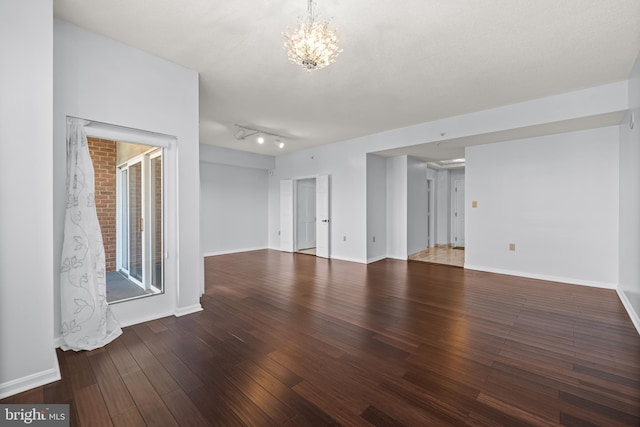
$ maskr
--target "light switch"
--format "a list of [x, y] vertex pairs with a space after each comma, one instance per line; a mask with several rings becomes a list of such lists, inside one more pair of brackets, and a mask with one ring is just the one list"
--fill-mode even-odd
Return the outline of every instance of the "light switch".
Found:
[[473, 208], [477, 208], [477, 201], [472, 201], [471, 207]]
[[510, 243], [509, 246], [509, 251], [514, 251], [516, 250], [516, 246], [515, 243]]

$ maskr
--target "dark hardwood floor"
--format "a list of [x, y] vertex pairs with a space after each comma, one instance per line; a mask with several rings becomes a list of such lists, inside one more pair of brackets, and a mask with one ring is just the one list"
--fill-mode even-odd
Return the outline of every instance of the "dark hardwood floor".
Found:
[[409, 426], [447, 426], [451, 425], [498, 426], [560, 425], [573, 426], [640, 426], [640, 338], [614, 291], [498, 275], [427, 263], [387, 260], [365, 265], [265, 250], [206, 258], [205, 311], [179, 318], [171, 317], [126, 328], [122, 337], [100, 350], [89, 352], [58, 352], [63, 380], [5, 399], [3, 403], [71, 403], [72, 425], [91, 426], [181, 425], [260, 426], [346, 425]]

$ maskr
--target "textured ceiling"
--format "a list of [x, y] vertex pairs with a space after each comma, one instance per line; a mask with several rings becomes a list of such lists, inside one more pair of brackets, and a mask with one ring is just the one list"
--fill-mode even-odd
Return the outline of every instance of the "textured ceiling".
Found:
[[[333, 17], [331, 27], [336, 28], [344, 50], [335, 63], [325, 69], [309, 73], [288, 62], [283, 46], [283, 32], [297, 24], [297, 18], [306, 11], [306, 0], [54, 0], [55, 16], [200, 72], [200, 142], [225, 147], [273, 155], [447, 117], [627, 79], [640, 47], [640, 0], [317, 0], [317, 12], [324, 17]], [[271, 144], [257, 145], [251, 140], [234, 140], [235, 123], [283, 135], [287, 144], [283, 151]]]

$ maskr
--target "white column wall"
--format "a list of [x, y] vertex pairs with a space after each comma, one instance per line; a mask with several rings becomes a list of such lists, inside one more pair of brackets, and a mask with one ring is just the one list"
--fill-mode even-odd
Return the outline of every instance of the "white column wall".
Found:
[[[177, 179], [167, 181], [166, 203], [170, 212], [165, 242], [173, 243], [173, 247], [167, 247], [168, 257], [165, 261], [165, 294], [113, 305], [112, 310], [121, 323], [125, 325], [174, 314], [181, 315], [201, 309], [199, 299], [204, 279], [204, 271], [199, 242], [199, 205], [200, 199], [199, 160], [198, 73], [60, 20], [54, 20], [54, 139], [53, 143], [54, 245], [54, 262], [58, 265], [61, 251], [64, 217], [66, 169], [66, 115], [73, 116], [110, 124], [159, 133], [175, 137], [178, 142], [165, 157], [165, 164], [174, 169]], [[54, 275], [56, 286], [55, 300], [56, 326], [59, 330], [59, 282], [57, 268]]]
[[[619, 173], [620, 193], [619, 264], [619, 285], [618, 292], [638, 331], [640, 332], [640, 56], [636, 61], [631, 75], [629, 85], [629, 94], [630, 112], [620, 126], [620, 169]], [[631, 130], [631, 118], [632, 114], [635, 122]]]
[[408, 228], [407, 195], [407, 179], [408, 175], [407, 170], [407, 156], [398, 156], [387, 159], [387, 237], [387, 257], [404, 260], [408, 259], [407, 232]]
[[52, 147], [53, 79], [52, 75], [53, 47], [52, 0], [5, 0], [0, 3], [0, 56], [3, 60], [0, 69], [0, 329], [0, 398], [60, 379], [54, 344], [54, 275], [58, 268], [54, 266], [53, 244]]
[[419, 160], [409, 156], [407, 159], [407, 254], [410, 255], [420, 251], [425, 250], [428, 246], [428, 212], [427, 189], [427, 166], [425, 162]]
[[387, 183], [386, 158], [372, 154], [367, 154], [367, 232], [366, 236], [367, 240], [367, 263], [386, 258], [387, 253]]

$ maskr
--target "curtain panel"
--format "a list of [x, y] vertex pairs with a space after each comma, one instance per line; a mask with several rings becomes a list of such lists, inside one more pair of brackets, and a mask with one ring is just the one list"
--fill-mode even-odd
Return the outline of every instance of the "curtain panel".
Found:
[[89, 152], [86, 133], [84, 128], [89, 122], [74, 118], [67, 118], [67, 179], [66, 206], [62, 256], [60, 270], [61, 319], [62, 325], [63, 350], [90, 350], [102, 347], [118, 337], [122, 332], [107, 303], [106, 294], [106, 282], [105, 257], [101, 231], [96, 211], [94, 194], [95, 190], [93, 166]]

